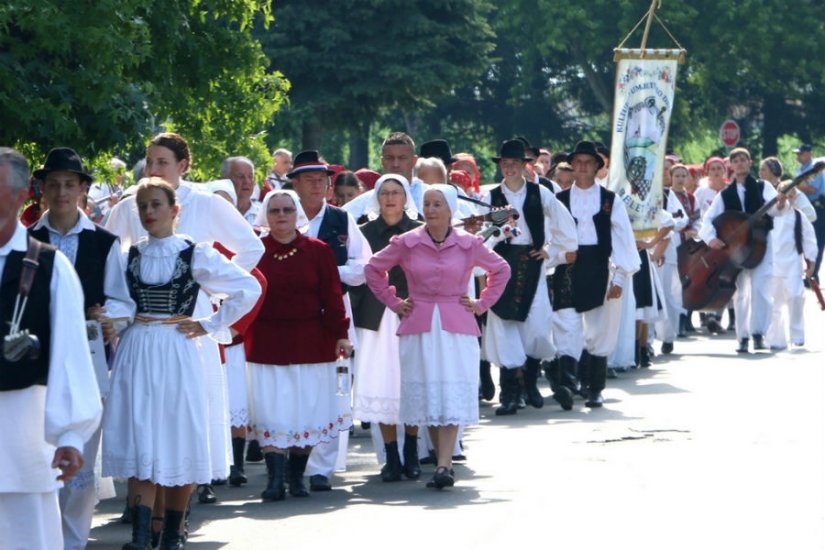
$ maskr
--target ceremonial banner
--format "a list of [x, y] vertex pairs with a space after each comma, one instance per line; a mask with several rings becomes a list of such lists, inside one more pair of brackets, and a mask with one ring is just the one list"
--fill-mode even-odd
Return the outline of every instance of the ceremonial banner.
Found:
[[627, 208], [634, 231], [640, 236], [649, 235], [658, 228], [658, 215], [662, 205], [662, 181], [669, 123], [673, 105], [678, 59], [649, 59], [622, 59], [618, 61], [614, 106], [608, 187], [621, 198]]

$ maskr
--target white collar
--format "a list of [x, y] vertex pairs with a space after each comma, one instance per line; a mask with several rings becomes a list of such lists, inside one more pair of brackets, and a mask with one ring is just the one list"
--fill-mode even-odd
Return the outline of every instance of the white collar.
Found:
[[[78, 221], [65, 235], [70, 235], [78, 233], [84, 230], [95, 230], [95, 225], [85, 214], [79, 207], [78, 209], [79, 217]], [[51, 225], [49, 217], [49, 209], [41, 215], [41, 216], [34, 228], [36, 230], [46, 227], [48, 231], [60, 234], [60, 232]]]

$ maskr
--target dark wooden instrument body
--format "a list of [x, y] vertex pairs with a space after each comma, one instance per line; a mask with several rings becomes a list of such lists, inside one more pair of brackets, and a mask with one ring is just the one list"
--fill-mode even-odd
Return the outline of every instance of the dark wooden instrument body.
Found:
[[751, 269], [759, 265], [764, 258], [766, 252], [768, 232], [761, 218], [754, 221], [750, 215], [743, 212], [727, 211], [718, 216], [713, 222], [719, 239], [726, 243], [726, 247], [720, 250], [713, 250], [702, 241], [687, 241], [677, 248], [678, 268], [683, 289], [683, 308], [694, 311], [717, 311], [726, 307], [736, 289], [735, 284], [736, 279], [742, 269]]

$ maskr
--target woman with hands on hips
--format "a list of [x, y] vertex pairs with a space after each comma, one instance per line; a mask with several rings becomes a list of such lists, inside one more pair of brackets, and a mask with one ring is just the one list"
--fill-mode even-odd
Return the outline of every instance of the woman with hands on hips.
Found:
[[[434, 476], [427, 486], [440, 489], [454, 485], [452, 454], [459, 426], [478, 424], [479, 329], [474, 317], [489, 309], [500, 297], [510, 276], [510, 268], [503, 259], [484, 245], [482, 239], [452, 226], [452, 219], [457, 210], [457, 192], [451, 185], [435, 184], [425, 192], [423, 204], [425, 225], [391, 239], [390, 244], [374, 256], [365, 268], [367, 283], [377, 298], [402, 318], [398, 329], [400, 354], [404, 359], [401, 378], [400, 422], [409, 425], [427, 425], [436, 450], [437, 466]], [[409, 297], [402, 301], [388, 281], [388, 271], [397, 264], [404, 270], [409, 289]], [[487, 272], [487, 285], [477, 301], [466, 294], [475, 266]]]

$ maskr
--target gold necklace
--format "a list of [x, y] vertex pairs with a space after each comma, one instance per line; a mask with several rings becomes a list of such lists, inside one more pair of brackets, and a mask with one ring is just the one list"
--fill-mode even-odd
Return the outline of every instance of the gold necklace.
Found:
[[281, 261], [293, 256], [297, 253], [297, 248], [292, 248], [289, 252], [282, 254], [273, 254], [273, 258], [279, 261]]

